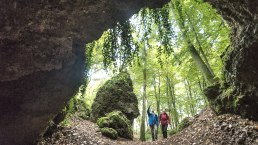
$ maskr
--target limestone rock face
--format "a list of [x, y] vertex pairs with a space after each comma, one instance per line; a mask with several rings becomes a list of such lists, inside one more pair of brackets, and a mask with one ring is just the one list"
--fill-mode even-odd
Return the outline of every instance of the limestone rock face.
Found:
[[[258, 0], [243, 0], [239, 1], [231, 0], [206, 0], [215, 7], [232, 28], [231, 40], [232, 44], [230, 48], [226, 51], [223, 57], [225, 66], [225, 83], [219, 87], [216, 85], [212, 88], [211, 86], [206, 93], [211, 103], [212, 107], [216, 112], [221, 113], [235, 113], [240, 115], [258, 121], [258, 112], [257, 114], [258, 106], [258, 52]], [[220, 94], [218, 95], [214, 97], [214, 94]], [[209, 97], [209, 94], [213, 94], [213, 95]], [[209, 93], [209, 90], [213, 92]]]
[[129, 74], [125, 72], [123, 72], [115, 76], [106, 82], [98, 91], [92, 105], [92, 119], [96, 121], [98, 118], [102, 117], [111, 112], [117, 110], [121, 111], [132, 123], [133, 119], [137, 117], [139, 115], [138, 102], [137, 98], [133, 91], [133, 88], [132, 81]]
[[46, 127], [48, 121], [56, 115], [66, 104], [69, 99], [79, 87], [85, 71], [84, 62], [85, 58], [84, 53], [85, 44], [99, 38], [104, 31], [113, 26], [116, 22], [125, 20], [145, 6], [152, 7], [161, 7], [167, 0], [107, 0], [40, 0], [36, 1], [26, 0], [0, 0], [0, 7], [0, 80], [0, 145], [13, 144], [32, 144]]

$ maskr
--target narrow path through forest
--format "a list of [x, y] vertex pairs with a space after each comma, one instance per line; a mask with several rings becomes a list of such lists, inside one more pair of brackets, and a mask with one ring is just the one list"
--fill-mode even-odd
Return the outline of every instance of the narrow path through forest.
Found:
[[156, 145], [154, 144], [163, 145], [180, 145], [184, 144], [189, 145], [205, 144], [214, 145], [224, 145], [237, 144], [258, 145], [258, 123], [245, 119], [240, 118], [239, 116], [227, 114], [219, 116], [216, 116], [209, 108], [205, 108], [199, 115], [197, 115], [194, 119], [192, 124], [179, 133], [170, 137], [167, 139], [160, 139], [154, 142], [141, 142], [136, 139], [132, 141], [121, 139], [116, 140], [112, 140], [101, 135], [101, 133], [97, 132], [98, 126], [92, 122], [76, 118], [71, 118], [71, 127], [65, 127], [59, 128], [57, 132], [53, 134], [53, 136], [39, 142], [38, 145], [103, 145], [121, 145], [125, 144], [136, 145]]

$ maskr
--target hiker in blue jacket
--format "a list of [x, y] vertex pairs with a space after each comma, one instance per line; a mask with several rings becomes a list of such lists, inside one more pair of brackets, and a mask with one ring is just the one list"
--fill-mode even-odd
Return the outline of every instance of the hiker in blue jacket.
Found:
[[158, 116], [153, 112], [155, 111], [150, 112], [150, 105], [147, 110], [148, 118], [148, 122], [151, 129], [152, 138], [152, 142], [153, 141], [157, 140], [157, 129], [159, 124], [158, 120]]

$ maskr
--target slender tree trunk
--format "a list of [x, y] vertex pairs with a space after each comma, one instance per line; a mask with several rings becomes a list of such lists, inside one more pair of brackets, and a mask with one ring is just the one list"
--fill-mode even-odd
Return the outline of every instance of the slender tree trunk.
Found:
[[173, 126], [176, 127], [177, 127], [178, 123], [179, 123], [178, 120], [178, 114], [176, 104], [176, 100], [174, 90], [174, 86], [171, 81], [169, 77], [167, 76], [166, 76], [168, 88], [169, 98], [171, 99], [169, 99], [171, 103], [169, 104], [172, 105], [171, 109], [172, 114], [171, 118]]
[[188, 97], [190, 110], [191, 116], [194, 116], [195, 114], [195, 110], [194, 112], [195, 106], [194, 108], [193, 101], [192, 90], [190, 84], [186, 79], [185, 82], [186, 89], [188, 92]]
[[182, 120], [182, 109], [180, 105], [179, 107], [179, 112], [180, 116], [179, 114], [179, 120]]
[[207, 66], [204, 62], [195, 48], [191, 43], [191, 42], [187, 40], [188, 45], [188, 49], [195, 63], [199, 69], [203, 74], [209, 83], [212, 84], [216, 82], [214, 78], [215, 77], [210, 71]]
[[[160, 99], [158, 95], [159, 95], [157, 92], [156, 80], [156, 76], [154, 73], [153, 78], [154, 83], [153, 87], [154, 85], [154, 90], [156, 103], [158, 118], [160, 115]], [[157, 128], [157, 135], [159, 130], [159, 125]]]
[[159, 117], [160, 114], [160, 81], [158, 84], [158, 93], [157, 90], [156, 80], [156, 76], [155, 73], [153, 77], [154, 83], [153, 87], [154, 85], [154, 92], [156, 103], [156, 110]]
[[174, 85], [171, 86], [172, 98], [173, 109], [174, 117], [175, 127], [177, 127], [179, 123], [179, 121], [178, 117], [179, 119], [176, 105], [175, 89]]
[[172, 115], [172, 105], [170, 97], [169, 88], [168, 81], [166, 78], [166, 94], [168, 101], [167, 100], [168, 107], [168, 111], [169, 109], [168, 113], [170, 117], [171, 124], [171, 128], [174, 127], [175, 127], [173, 122], [172, 121], [172, 117], [171, 119]]
[[157, 109], [159, 116], [161, 111], [160, 108], [160, 104], [161, 90], [161, 80], [160, 71], [157, 72], [159, 72], [158, 75], [159, 80], [158, 83], [158, 109]]
[[193, 94], [195, 102], [194, 101], [195, 105], [195, 110], [194, 114], [198, 114], [197, 113], [199, 110], [201, 105], [200, 102], [200, 98], [196, 97], [198, 96], [198, 94], [194, 88], [193, 90]]
[[143, 97], [142, 102], [143, 100], [142, 104], [143, 102], [142, 117], [141, 123], [140, 134], [140, 140], [144, 141], [146, 140], [145, 135], [145, 127], [146, 111], [146, 95], [147, 79], [147, 72], [146, 67], [147, 59], [146, 59], [147, 57], [146, 46], [144, 46], [143, 55]]

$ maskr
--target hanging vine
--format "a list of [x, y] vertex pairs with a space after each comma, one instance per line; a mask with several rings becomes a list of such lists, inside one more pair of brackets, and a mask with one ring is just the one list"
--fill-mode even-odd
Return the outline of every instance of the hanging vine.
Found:
[[160, 64], [162, 67], [163, 63], [161, 57], [162, 54], [166, 54], [166, 57], [168, 57], [174, 52], [172, 48], [173, 45], [172, 40], [176, 38], [176, 36], [170, 20], [169, 17], [169, 8], [170, 7], [166, 6], [161, 9], [154, 9], [150, 14], [154, 20], [155, 25], [156, 24], [158, 32], [158, 37], [156, 38], [158, 42], [161, 42], [161, 44], [162, 45], [158, 46], [158, 55], [157, 57]]
[[113, 64], [114, 68], [118, 68], [117, 70], [121, 72], [122, 71], [124, 70], [127, 65], [131, 63], [138, 50], [139, 50], [137, 46], [133, 41], [132, 32], [132, 28], [129, 21], [125, 21], [125, 22], [118, 23], [116, 27], [112, 29], [109, 30], [104, 39], [104, 43], [103, 45], [102, 52], [104, 59], [103, 58], [104, 67], [107, 68], [111, 65]]

